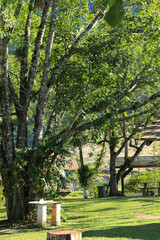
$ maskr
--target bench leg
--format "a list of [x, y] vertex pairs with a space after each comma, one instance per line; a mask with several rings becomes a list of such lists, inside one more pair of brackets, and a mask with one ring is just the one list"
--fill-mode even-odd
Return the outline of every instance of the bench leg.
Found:
[[55, 203], [52, 207], [52, 214], [51, 225], [56, 225], [56, 226], [61, 224], [61, 204], [57, 203], [59, 204]]
[[37, 214], [37, 224], [42, 227], [46, 227], [46, 220], [47, 210], [47, 206], [45, 205], [38, 205]]

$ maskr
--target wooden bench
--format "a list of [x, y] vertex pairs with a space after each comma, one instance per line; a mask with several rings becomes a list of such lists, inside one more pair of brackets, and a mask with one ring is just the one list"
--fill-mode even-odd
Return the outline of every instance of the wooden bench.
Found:
[[47, 239], [45, 240], [81, 240], [82, 234], [81, 232], [77, 231], [50, 231], [52, 232], [47, 232]]
[[66, 196], [72, 192], [70, 191], [59, 191], [56, 193], [63, 197]]
[[[147, 183], [143, 183], [144, 186], [141, 188], [140, 188], [142, 191], [143, 196], [148, 196], [150, 194], [151, 190], [158, 190], [158, 196], [160, 196], [160, 182], [158, 182], [158, 186], [156, 187], [155, 188], [155, 184], [157, 184], [157, 182], [153, 183], [155, 182], [149, 182]], [[148, 186], [148, 184], [154, 184], [154, 186]]]

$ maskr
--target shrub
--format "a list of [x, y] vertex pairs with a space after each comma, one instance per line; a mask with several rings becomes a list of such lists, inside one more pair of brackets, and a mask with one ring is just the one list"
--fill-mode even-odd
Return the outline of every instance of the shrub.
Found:
[[153, 171], [141, 171], [143, 172], [133, 174], [129, 179], [127, 183], [125, 183], [125, 190], [131, 192], [140, 192], [140, 188], [143, 187], [143, 183], [146, 182], [150, 182], [154, 183], [155, 182], [160, 182], [160, 179], [159, 172], [157, 169], [156, 171], [152, 170]]

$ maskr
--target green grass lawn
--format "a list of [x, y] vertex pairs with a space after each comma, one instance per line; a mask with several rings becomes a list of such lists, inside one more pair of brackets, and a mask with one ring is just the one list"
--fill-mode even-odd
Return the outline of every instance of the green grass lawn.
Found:
[[[63, 198], [62, 202], [62, 206], [66, 213], [69, 219], [65, 222], [62, 222], [61, 226], [54, 229], [59, 230], [77, 230], [83, 232], [82, 239], [87, 240], [105, 240], [109, 239], [120, 240], [132, 239], [137, 240], [160, 240], [160, 199], [158, 196], [154, 205], [150, 205], [142, 206], [141, 197], [118, 197], [98, 199], [85, 199], [72, 196], [71, 198]], [[32, 228], [28, 229], [22, 229], [18, 232], [13, 234], [7, 234], [3, 232], [0, 236], [0, 240], [46, 240], [46, 232], [51, 230], [49, 229]], [[4, 209], [4, 202], [0, 200], [0, 220], [5, 219], [6, 215]]]

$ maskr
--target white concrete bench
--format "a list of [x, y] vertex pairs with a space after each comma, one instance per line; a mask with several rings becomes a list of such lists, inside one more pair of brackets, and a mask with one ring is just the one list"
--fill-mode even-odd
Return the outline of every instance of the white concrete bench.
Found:
[[40, 201], [35, 201], [29, 202], [29, 204], [33, 204], [37, 205], [37, 225], [42, 227], [46, 227], [47, 208], [47, 206], [52, 206], [52, 212], [51, 225], [60, 225], [61, 221], [60, 222], [61, 216], [61, 202], [49, 200], [44, 201], [46, 200], [41, 199]]

